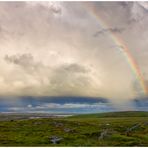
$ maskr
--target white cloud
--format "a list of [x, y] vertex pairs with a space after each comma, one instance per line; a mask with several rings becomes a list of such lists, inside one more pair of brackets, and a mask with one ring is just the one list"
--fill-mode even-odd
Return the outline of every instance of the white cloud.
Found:
[[28, 108], [32, 108], [32, 105], [30, 104], [27, 105]]

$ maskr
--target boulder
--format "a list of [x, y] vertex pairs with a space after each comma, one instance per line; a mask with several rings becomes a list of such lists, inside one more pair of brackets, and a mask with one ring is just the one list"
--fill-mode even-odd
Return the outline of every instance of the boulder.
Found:
[[140, 124], [139, 123], [134, 125], [130, 128], [127, 128], [126, 132], [125, 132], [128, 137], [131, 133], [133, 131], [139, 127], [140, 127]]
[[100, 140], [102, 140], [106, 138], [111, 136], [113, 134], [117, 132], [111, 129], [105, 129], [99, 134], [101, 135], [97, 138]]
[[57, 127], [61, 127], [65, 125], [62, 123], [54, 122], [54, 125]]
[[49, 137], [50, 142], [52, 142], [54, 144], [58, 144], [63, 138], [56, 136], [53, 136]]
[[107, 136], [108, 132], [109, 131], [106, 130], [102, 131], [98, 139], [101, 140], [105, 138]]
[[74, 130], [69, 128], [64, 128], [64, 132], [69, 133], [75, 132], [74, 131]]

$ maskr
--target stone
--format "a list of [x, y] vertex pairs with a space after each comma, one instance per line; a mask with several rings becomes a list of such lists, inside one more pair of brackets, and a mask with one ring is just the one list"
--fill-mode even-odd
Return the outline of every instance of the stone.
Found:
[[106, 130], [105, 130], [102, 132], [101, 133], [98, 139], [100, 140], [104, 139], [107, 135], [108, 131]]
[[129, 136], [131, 132], [140, 126], [140, 124], [136, 124], [131, 127], [132, 128], [127, 128], [126, 132], [125, 132], [127, 136]]
[[74, 132], [74, 130], [69, 128], [64, 128], [64, 132], [68, 133], [73, 132]]
[[49, 137], [50, 142], [52, 142], [54, 144], [58, 144], [63, 138], [56, 136], [53, 136]]
[[147, 126], [148, 124], [148, 122], [144, 122], [144, 126]]
[[65, 124], [61, 123], [54, 122], [54, 125], [57, 127], [61, 127]]
[[43, 123], [41, 122], [35, 122], [32, 124], [37, 125], [41, 125]]
[[105, 129], [99, 134], [101, 135], [97, 138], [100, 140], [102, 140], [106, 138], [111, 136], [113, 134], [117, 132], [111, 129]]

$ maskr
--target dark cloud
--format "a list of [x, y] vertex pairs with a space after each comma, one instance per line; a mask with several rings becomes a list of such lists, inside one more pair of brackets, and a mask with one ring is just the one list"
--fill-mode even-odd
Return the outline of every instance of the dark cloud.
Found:
[[62, 112], [66, 113], [77, 112], [77, 113], [88, 112], [109, 111], [113, 109], [112, 104], [107, 100], [109, 99], [102, 98], [98, 98], [80, 97], [36, 97], [19, 97], [19, 98], [15, 100], [4, 98], [2, 97], [0, 100], [0, 111], [3, 112], [5, 111], [10, 112], [45, 112], [49, 113], [51, 112], [58, 113], [56, 112], [64, 113]]
[[138, 97], [140, 98], [135, 98], [133, 101], [134, 105], [135, 105], [137, 110], [141, 110], [148, 111], [148, 97], [142, 97], [144, 98], [140, 97], [142, 98]]
[[4, 58], [7, 62], [15, 64], [24, 66], [29, 65], [32, 63], [33, 63], [33, 56], [32, 55], [28, 53], [29, 54], [25, 54], [19, 55], [20, 54], [10, 56], [6, 55]]
[[119, 48], [124, 49], [124, 46], [122, 45], [114, 45], [110, 47], [113, 48]]
[[29, 53], [25, 53], [23, 54], [19, 54], [8, 56], [10, 55], [5, 55], [4, 60], [8, 63], [17, 65], [21, 67], [25, 70], [38, 70], [36, 69], [43, 66], [42, 63], [34, 61], [33, 55]]
[[[55, 87], [56, 93], [64, 94], [64, 93], [68, 95], [68, 94], [73, 96], [73, 94], [77, 91], [79, 95], [82, 95], [81, 91], [82, 91], [84, 92], [87, 87], [91, 87], [91, 78], [89, 74], [89, 69], [82, 65], [77, 63], [72, 63], [74, 64], [63, 64], [59, 66], [55, 69], [51, 78], [50, 77], [50, 82], [52, 85], [54, 89]], [[82, 89], [83, 87], [83, 90]]]
[[98, 37], [98, 36], [108, 32], [117, 33], [122, 33], [125, 29], [126, 28], [121, 28], [117, 27], [115, 28], [109, 28], [103, 29], [99, 31], [97, 31], [94, 35], [94, 37]]
[[75, 63], [71, 63], [73, 64], [66, 64], [60, 67], [60, 69], [61, 69], [68, 72], [77, 73], [87, 73], [89, 71], [88, 68], [87, 68], [82, 65]]

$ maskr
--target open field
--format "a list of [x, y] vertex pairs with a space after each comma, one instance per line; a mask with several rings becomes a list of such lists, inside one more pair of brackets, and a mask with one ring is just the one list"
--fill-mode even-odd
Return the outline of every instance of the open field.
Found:
[[[115, 112], [113, 113], [90, 114], [88, 115], [79, 115], [68, 117], [62, 117], [54, 118], [52, 117], [33, 119], [29, 119], [24, 117], [19, 119], [15, 116], [8, 121], [7, 114], [0, 115], [1, 120], [0, 123], [0, 146], [148, 146], [148, 112]], [[2, 121], [2, 117], [4, 120], [4, 115], [6, 120]]]

